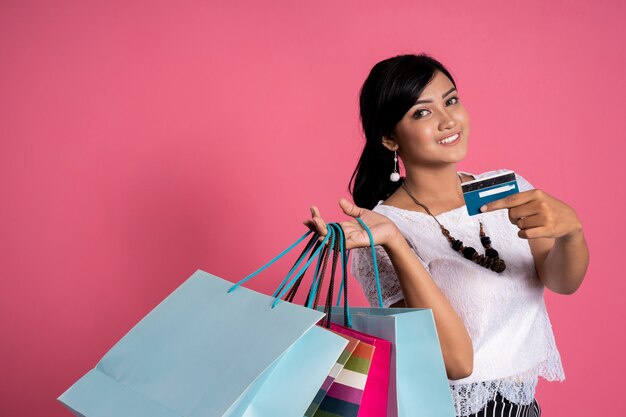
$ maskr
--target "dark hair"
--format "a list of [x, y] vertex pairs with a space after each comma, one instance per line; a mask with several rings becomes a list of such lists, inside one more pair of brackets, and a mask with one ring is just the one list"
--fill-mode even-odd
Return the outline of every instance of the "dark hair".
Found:
[[425, 87], [434, 77], [436, 71], [440, 71], [447, 76], [456, 87], [455, 81], [447, 69], [438, 61], [424, 53], [417, 55], [400, 55], [379, 62], [371, 70], [360, 91], [360, 116], [366, 143], [356, 168], [352, 176], [348, 187], [357, 206], [371, 209], [398, 189], [402, 182], [391, 182], [389, 178], [394, 166], [394, 153], [383, 146], [382, 137], [393, 133], [395, 126], [415, 103]]

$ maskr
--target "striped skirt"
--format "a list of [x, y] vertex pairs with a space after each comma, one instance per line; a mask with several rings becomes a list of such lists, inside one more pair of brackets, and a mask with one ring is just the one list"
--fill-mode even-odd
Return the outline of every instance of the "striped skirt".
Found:
[[535, 398], [532, 403], [527, 405], [522, 405], [510, 402], [499, 393], [498, 392], [494, 399], [490, 400], [485, 407], [476, 413], [465, 417], [540, 417], [541, 413], [541, 409]]

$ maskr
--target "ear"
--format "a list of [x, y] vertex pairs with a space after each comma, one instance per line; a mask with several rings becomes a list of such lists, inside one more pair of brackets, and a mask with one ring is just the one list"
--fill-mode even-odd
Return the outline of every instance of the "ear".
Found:
[[388, 136], [387, 137], [386, 135], [382, 137], [382, 141], [383, 145], [384, 146], [391, 151], [394, 151], [398, 149], [398, 145], [392, 135]]

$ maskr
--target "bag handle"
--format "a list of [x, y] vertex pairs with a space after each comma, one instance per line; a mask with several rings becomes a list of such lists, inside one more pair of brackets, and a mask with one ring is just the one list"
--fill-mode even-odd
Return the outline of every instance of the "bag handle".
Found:
[[[326, 301], [324, 305], [325, 318], [322, 325], [329, 328], [331, 323], [333, 292], [335, 287], [334, 279], [337, 268], [337, 257], [340, 257], [341, 261], [342, 274], [341, 279], [341, 288], [347, 288], [347, 280], [348, 276], [347, 269], [348, 255], [346, 250], [345, 237], [343, 230], [340, 224], [332, 222], [327, 225], [328, 231], [336, 236], [331, 238], [332, 247], [327, 245], [323, 248], [321, 253], [318, 258], [316, 270], [304, 305], [309, 308], [317, 309], [320, 295], [326, 273], [328, 261], [332, 251], [333, 257], [330, 281], [328, 288]], [[305, 275], [301, 275], [285, 297], [285, 301], [293, 302], [296, 294]], [[348, 294], [346, 290], [344, 294], [344, 325], [350, 328], [352, 327], [348, 303]], [[317, 233], [309, 243], [320, 238]]]
[[[309, 259], [313, 258], [314, 251], [320, 246], [320, 241], [317, 240], [318, 236], [314, 234], [309, 241], [306, 248], [302, 252], [292, 267], [289, 272], [290, 274], [295, 269], [300, 259], [304, 257], [308, 252], [311, 245], [315, 245], [313, 251], [309, 254]], [[294, 285], [289, 291], [285, 298], [286, 301], [292, 302], [304, 277], [305, 271], [299, 278]], [[316, 266], [316, 274], [319, 267], [319, 257], [318, 262]], [[279, 286], [279, 291], [282, 291], [283, 286]], [[324, 253], [324, 249], [322, 249], [322, 254]]]
[[[289, 289], [297, 278], [306, 271], [312, 261], [314, 260], [330, 237], [330, 234], [328, 234], [317, 248], [315, 245], [308, 245], [301, 257], [278, 288], [281, 289], [280, 293], [282, 293]], [[301, 242], [309, 235], [313, 233], [313, 231], [309, 230], [295, 242], [272, 259], [264, 265], [229, 288], [227, 292], [229, 293], [235, 290], [240, 286], [257, 275], [261, 272], [266, 269], [290, 251]], [[315, 246], [313, 253], [302, 269], [296, 274], [292, 280], [287, 283], [291, 275], [303, 260], [305, 254], [309, 252]], [[273, 309], [280, 299], [278, 297], [272, 305]], [[280, 291], [276, 291], [273, 296], [276, 297], [276, 293]]]
[[318, 288], [322, 286], [326, 272], [328, 260], [332, 251], [332, 246], [335, 246], [336, 237], [333, 230], [328, 230], [332, 237], [331, 239], [330, 246], [326, 246], [318, 261], [318, 265], [322, 265], [321, 269], [317, 268], [315, 272], [313, 280], [309, 289], [309, 292], [305, 303], [306, 307], [316, 309], [319, 302], [319, 295]]
[[370, 245], [373, 261], [373, 267], [375, 275], [375, 280], [376, 284], [379, 307], [383, 309], [383, 304], [379, 273], [378, 270], [377, 258], [375, 249], [374, 244], [374, 240], [370, 230], [368, 226], [364, 223], [360, 217], [356, 217], [356, 219], [363, 228], [367, 233], [370, 241]]
[[[348, 290], [347, 267], [349, 254], [345, 244], [345, 235], [340, 224], [336, 223], [327, 223], [329, 233], [333, 233], [335, 228], [340, 236], [340, 245], [339, 250], [342, 261], [342, 281], [336, 305], [338, 308], [341, 304], [341, 300], [342, 290], [344, 290], [344, 326], [352, 328], [347, 290]], [[356, 219], [361, 226], [368, 234], [373, 261], [373, 266], [377, 291], [377, 295], [379, 307], [383, 308], [382, 292], [380, 282], [380, 278], [378, 269], [378, 265], [373, 236], [369, 228], [361, 218], [357, 217]], [[330, 306], [332, 302], [332, 296], [327, 301], [325, 308], [327, 314], [327, 318], [330, 322], [330, 314], [332, 310]], [[314, 281], [312, 285], [312, 291], [318, 291]], [[330, 287], [329, 292], [330, 295]]]
[[[318, 305], [320, 293], [318, 289], [323, 286], [324, 279], [329, 258], [331, 254], [339, 249], [337, 245], [340, 241], [336, 236], [335, 229], [330, 225], [328, 225], [329, 231], [332, 234], [331, 239], [332, 249], [330, 245], [325, 245], [320, 255], [319, 255], [314, 276], [305, 303], [304, 303], [306, 307], [316, 309]], [[293, 301], [293, 299], [303, 278], [302, 274], [298, 280], [290, 290], [285, 299], [287, 301]], [[334, 263], [332, 268], [333, 272], [336, 268]], [[314, 238], [319, 238], [320, 235], [316, 234]]]
[[[332, 222], [327, 224], [328, 233], [337, 234], [337, 238], [332, 248], [333, 252], [333, 264], [331, 268], [331, 276], [328, 288], [324, 311], [326, 314], [324, 325], [329, 328], [331, 321], [333, 296], [335, 284], [334, 277], [337, 266], [337, 257], [340, 257], [341, 261], [342, 274], [341, 281], [341, 288], [347, 288], [348, 276], [347, 269], [348, 259], [348, 254], [346, 250], [345, 235], [340, 224]], [[323, 270], [321, 277], [318, 279], [317, 274], [311, 285], [307, 302], [307, 307], [317, 309], [317, 303], [325, 274]], [[352, 326], [348, 302], [348, 294], [346, 290], [344, 293], [344, 325], [351, 328]], [[325, 256], [325, 262], [330, 254], [326, 251]], [[315, 299], [315, 303], [311, 307], [312, 299]]]
[[[338, 298], [338, 302], [341, 297], [341, 292], [345, 289], [344, 294], [344, 327], [352, 328], [350, 313], [348, 302], [348, 275], [347, 271], [348, 259], [348, 254], [346, 248], [346, 243], [345, 236], [343, 229], [339, 223], [331, 223], [331, 226], [335, 228], [339, 235], [340, 244], [339, 247], [339, 253], [341, 257], [342, 278]], [[330, 326], [330, 317], [332, 310], [332, 293], [329, 293], [326, 308], [328, 312], [329, 319], [328, 320], [328, 326]]]
[[[291, 289], [291, 288], [297, 281], [306, 271], [312, 262], [319, 253], [324, 247], [329, 238], [332, 238], [331, 247], [334, 242], [334, 234], [328, 233], [323, 240], [321, 245], [315, 250], [313, 254], [301, 270], [289, 281], [289, 274], [283, 281], [281, 285], [282, 291], [277, 290], [272, 296], [275, 297], [275, 301], [271, 304], [273, 309], [281, 300], [285, 293]], [[302, 257], [297, 264], [301, 262], [303, 258]]]
[[[335, 275], [340, 246], [340, 238], [341, 237], [337, 236], [331, 249], [333, 257], [330, 277], [327, 294], [326, 301], [324, 305], [324, 313], [326, 314], [323, 323], [324, 327], [330, 328], [332, 310], [331, 312], [332, 300], [335, 283]], [[335, 235], [337, 234], [334, 224], [328, 225]], [[316, 304], [319, 297], [319, 291], [316, 296]], [[320, 286], [322, 285], [322, 281], [320, 279]], [[317, 306], [313, 307], [317, 309]]]
[[[344, 308], [346, 312], [345, 316], [349, 324], [349, 310], [347, 292], [347, 264], [349, 251], [345, 249], [345, 236], [341, 226], [337, 223], [327, 223], [332, 226], [328, 228], [328, 232], [320, 244], [316, 245], [312, 244], [319, 236], [317, 233], [312, 237], [296, 262], [272, 296], [276, 299], [272, 304], [272, 309], [280, 302], [285, 293], [291, 289], [299, 280], [309, 267], [312, 262], [325, 247], [330, 238], [330, 250], [334, 250], [336, 235], [339, 234], [339, 250], [342, 261], [342, 280], [337, 302], [338, 307], [343, 290], [344, 294]], [[309, 230], [295, 242], [264, 265], [229, 288], [228, 293], [233, 291], [246, 282], [276, 262], [301, 242], [309, 235], [313, 233], [313, 230]], [[376, 254], [374, 246], [374, 240], [370, 230], [360, 217], [355, 218], [367, 233], [370, 241], [370, 246], [372, 254], [379, 307], [383, 307], [382, 295]], [[310, 295], [317, 295], [320, 280], [317, 276], [321, 259], [319, 259], [316, 268], [315, 278], [310, 290]], [[304, 266], [290, 280], [289, 278], [301, 263], [309, 252], [312, 252]], [[311, 302], [315, 297], [311, 296], [307, 298], [307, 307], [311, 307]]]

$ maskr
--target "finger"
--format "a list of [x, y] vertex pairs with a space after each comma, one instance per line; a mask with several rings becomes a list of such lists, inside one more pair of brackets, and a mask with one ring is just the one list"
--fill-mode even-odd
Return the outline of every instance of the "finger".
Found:
[[359, 232], [363, 231], [363, 229], [359, 224], [354, 221], [343, 221], [345, 222], [340, 222], [338, 223], [342, 230], [347, 241], [355, 232]]
[[493, 211], [499, 209], [515, 207], [526, 203], [532, 200], [532, 190], [516, 193], [508, 196], [502, 199], [497, 200], [482, 206], [479, 210], [484, 213]]
[[545, 227], [536, 227], [531, 229], [521, 230], [517, 233], [519, 237], [525, 239], [533, 239], [551, 237], [547, 228]]
[[519, 206], [513, 207], [508, 210], [508, 216], [510, 221], [515, 224], [522, 218], [534, 216], [540, 214], [540, 210], [535, 202], [529, 202]]
[[518, 228], [522, 229], [522, 230], [540, 227], [545, 225], [545, 221], [541, 215], [532, 215], [534, 216], [525, 217], [517, 220], [516, 224]]
[[324, 222], [319, 217], [315, 217], [317, 218], [312, 219], [316, 227], [317, 231], [322, 237], [324, 236], [328, 233], [327, 228]]
[[309, 228], [311, 230], [315, 232], [317, 232], [314, 222], [310, 219], [307, 219], [303, 221], [303, 224]]
[[312, 217], [316, 217], [317, 216], [321, 217], [320, 212], [319, 214], [319, 209], [315, 206], [311, 206], [311, 209], [310, 207]]
[[360, 217], [365, 211], [365, 210], [357, 206], [346, 199], [342, 197], [339, 201], [340, 206], [344, 212], [346, 214], [352, 217]]
[[343, 229], [344, 233], [346, 233], [352, 230], [357, 229], [362, 230], [360, 226], [361, 225], [355, 224], [354, 220], [350, 221], [347, 221], [339, 222], [339, 226]]
[[312, 206], [311, 208], [311, 212], [313, 217], [313, 220], [318, 219], [325, 227], [325, 223], [318, 208], [316, 206]]
[[369, 238], [364, 230], [360, 229], [361, 230], [354, 230], [346, 233], [346, 250], [350, 250], [357, 247], [361, 247], [364, 246], [357, 243], [365, 239], [369, 242]]

